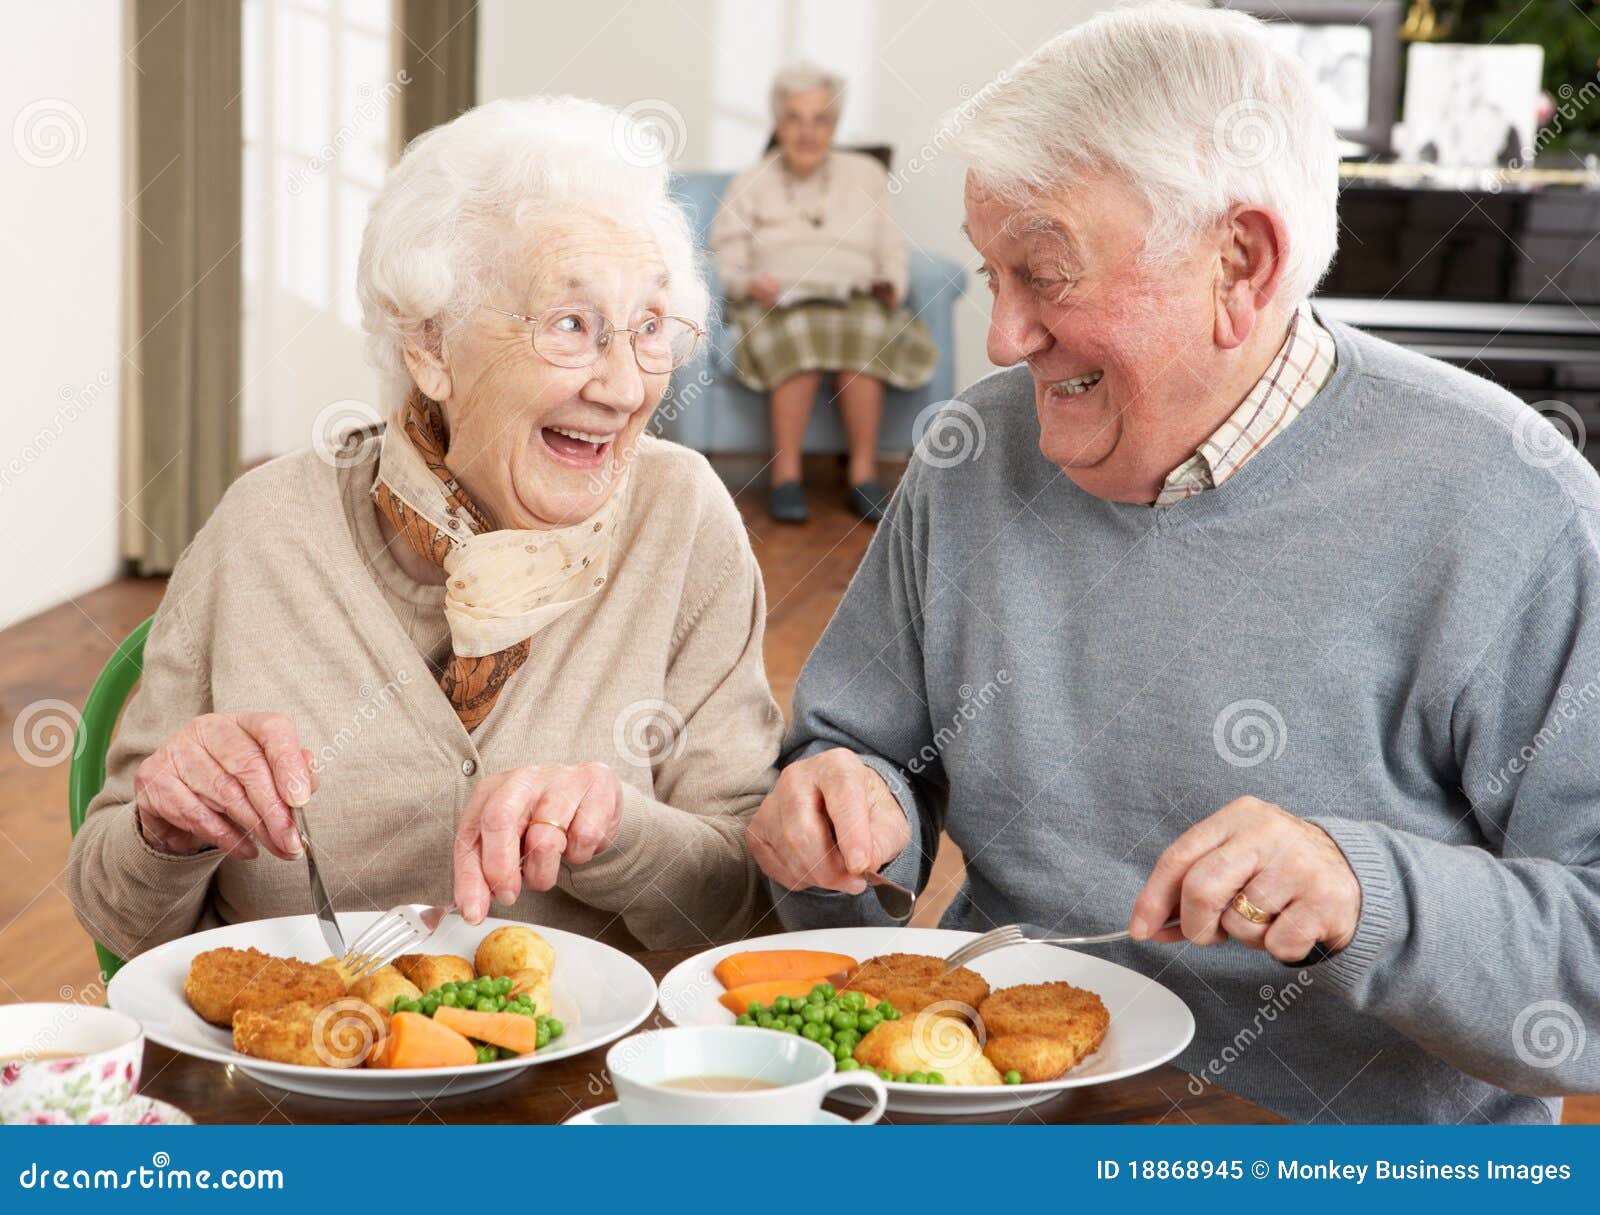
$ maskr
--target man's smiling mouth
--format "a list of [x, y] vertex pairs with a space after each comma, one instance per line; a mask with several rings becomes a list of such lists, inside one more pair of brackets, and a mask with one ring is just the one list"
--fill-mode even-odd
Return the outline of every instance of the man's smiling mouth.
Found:
[[1104, 375], [1103, 368], [1069, 379], [1054, 382], [1048, 385], [1047, 392], [1052, 395], [1064, 397], [1072, 397], [1081, 395], [1087, 392], [1100, 382]]

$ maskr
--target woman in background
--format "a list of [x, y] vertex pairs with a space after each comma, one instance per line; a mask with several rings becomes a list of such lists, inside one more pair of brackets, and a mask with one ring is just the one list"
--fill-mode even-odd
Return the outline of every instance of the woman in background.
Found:
[[849, 505], [866, 520], [877, 522], [887, 499], [875, 473], [884, 382], [909, 390], [926, 384], [936, 368], [939, 353], [924, 322], [905, 311], [906, 249], [891, 212], [887, 170], [874, 157], [832, 147], [844, 90], [842, 78], [804, 63], [781, 71], [771, 90], [776, 147], [730, 184], [710, 233], [710, 245], [722, 278], [735, 345], [736, 375], [748, 387], [770, 393], [773, 452], [769, 509], [782, 522], [804, 522], [808, 512], [801, 482], [802, 444], [812, 404], [823, 373], [832, 371], [849, 447]]

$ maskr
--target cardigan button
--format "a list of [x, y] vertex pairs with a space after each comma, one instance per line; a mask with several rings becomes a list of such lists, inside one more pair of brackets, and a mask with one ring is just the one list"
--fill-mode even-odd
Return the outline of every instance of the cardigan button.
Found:
[[467, 758], [462, 761], [461, 768], [463, 775], [470, 777], [474, 775], [477, 769], [477, 765], [473, 759]]

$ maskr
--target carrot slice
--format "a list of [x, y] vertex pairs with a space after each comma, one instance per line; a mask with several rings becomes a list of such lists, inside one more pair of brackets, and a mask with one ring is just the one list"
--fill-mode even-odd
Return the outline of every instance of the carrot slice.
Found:
[[474, 1065], [477, 1061], [477, 1051], [464, 1035], [419, 1013], [399, 1012], [392, 1015], [387, 1034], [380, 1049], [368, 1061], [368, 1066], [384, 1068], [418, 1068]]
[[533, 1017], [515, 1013], [499, 1012], [482, 1012], [440, 1005], [435, 1011], [434, 1019], [467, 1037], [507, 1049], [519, 1054], [533, 1053], [537, 1046], [538, 1021]]
[[719, 996], [719, 1002], [736, 1015], [746, 1013], [751, 1003], [757, 1002], [768, 1005], [779, 996], [798, 997], [803, 998], [809, 994], [815, 984], [813, 979], [779, 980], [754, 983], [731, 989]]
[[721, 960], [712, 971], [725, 988], [732, 989], [763, 982], [810, 979], [816, 981], [837, 972], [854, 970], [857, 960], [844, 954], [805, 950], [767, 950], [735, 953]]

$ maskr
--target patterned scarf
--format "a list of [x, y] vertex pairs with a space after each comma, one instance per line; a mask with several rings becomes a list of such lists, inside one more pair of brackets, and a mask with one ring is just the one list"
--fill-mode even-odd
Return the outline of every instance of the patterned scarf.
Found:
[[505, 684], [529, 657], [532, 635], [601, 590], [607, 580], [612, 537], [629, 482], [627, 469], [617, 473], [618, 483], [602, 508], [583, 523], [547, 531], [498, 529], [454, 477], [446, 463], [447, 439], [440, 404], [414, 390], [384, 432], [373, 496], [377, 508], [416, 552], [444, 569], [447, 574], [445, 612], [452, 638], [452, 658], [440, 676], [440, 685], [469, 733], [488, 716]]

